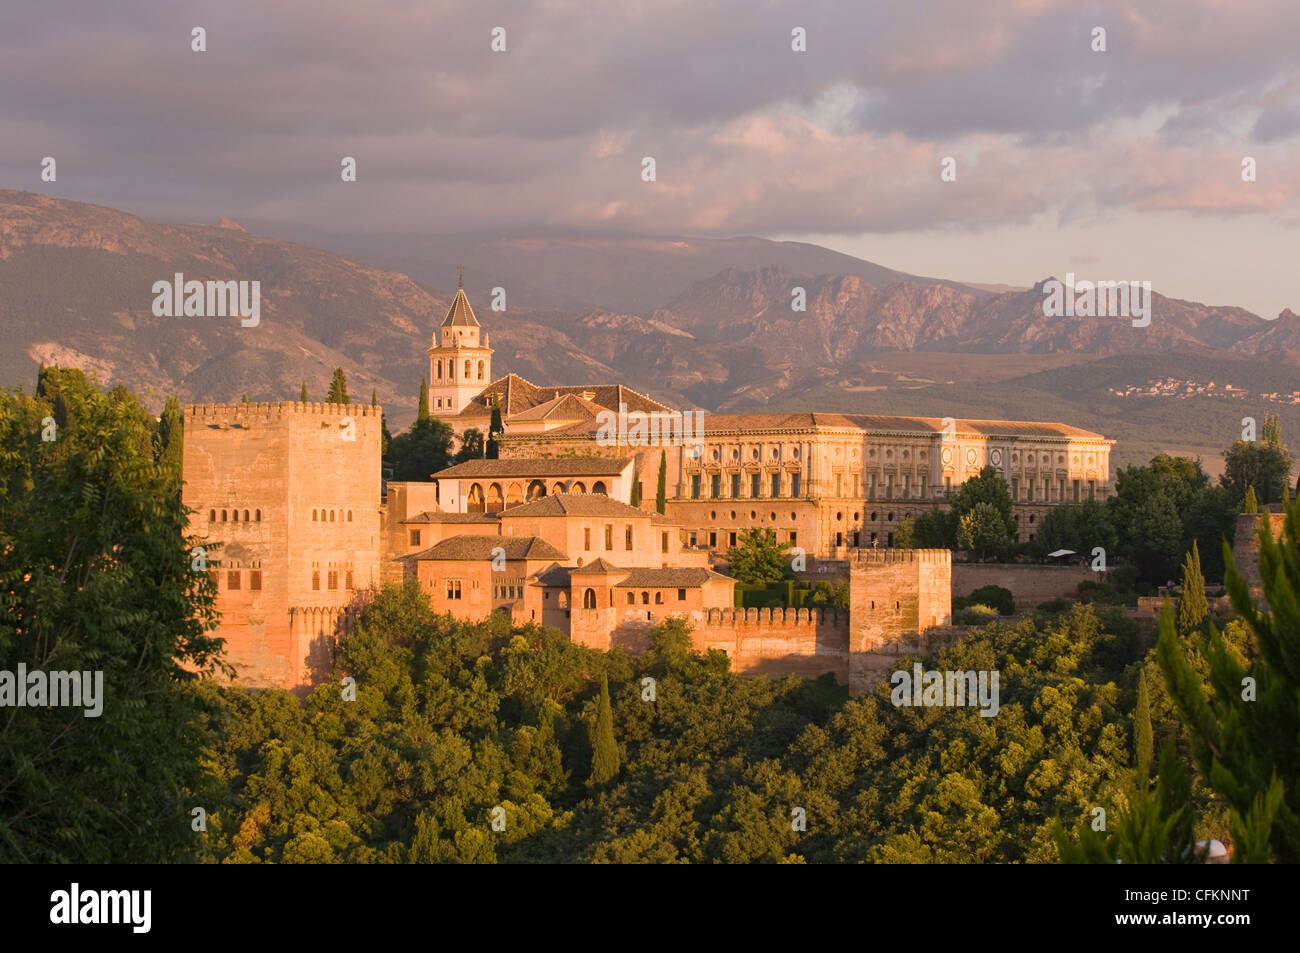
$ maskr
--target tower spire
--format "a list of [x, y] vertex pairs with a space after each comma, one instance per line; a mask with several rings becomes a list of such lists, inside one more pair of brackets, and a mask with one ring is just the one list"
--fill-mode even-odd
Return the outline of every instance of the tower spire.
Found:
[[463, 265], [458, 265], [458, 289], [463, 288]]

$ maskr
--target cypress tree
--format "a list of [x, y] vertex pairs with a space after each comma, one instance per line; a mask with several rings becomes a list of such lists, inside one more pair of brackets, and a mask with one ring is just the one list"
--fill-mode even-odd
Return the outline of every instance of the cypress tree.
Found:
[[1208, 604], [1200, 561], [1198, 544], [1194, 541], [1192, 549], [1185, 558], [1182, 583], [1182, 596], [1179, 603], [1178, 620], [1178, 632], [1185, 637], [1198, 630], [1208, 613]]
[[422, 421], [430, 418], [429, 407], [429, 397], [428, 388], [426, 380], [422, 377], [417, 414], [417, 420]]
[[1135, 765], [1139, 789], [1144, 790], [1149, 777], [1154, 750], [1149, 696], [1145, 668], [1139, 675], [1137, 701], [1134, 717]]
[[183, 425], [180, 405], [177, 397], [169, 396], [166, 401], [163, 413], [159, 423], [159, 445], [158, 462], [172, 474], [176, 480], [180, 479], [182, 471]]
[[304, 380], [302, 385], [300, 397], [300, 402], [305, 403], [309, 403], [308, 391]]
[[[630, 504], [634, 507], [639, 507], [641, 502], [641, 481], [638, 479], [634, 479], [631, 490], [630, 497]], [[634, 473], [634, 477], [639, 476], [639, 473]]]
[[603, 675], [595, 722], [592, 734], [592, 770], [589, 783], [593, 786], [604, 784], [616, 777], [620, 769], [618, 748], [615, 736], [609, 696], [607, 676]]
[[1256, 493], [1253, 485], [1249, 485], [1245, 496], [1243, 512], [1250, 514], [1258, 513], [1258, 505]]
[[666, 451], [661, 451], [661, 459], [658, 474], [656, 497], [656, 509], [659, 514], [664, 514], [666, 509], [667, 473]]
[[1225, 544], [1225, 584], [1235, 610], [1254, 632], [1257, 654], [1248, 660], [1211, 625], [1208, 643], [1203, 650], [1178, 638], [1171, 609], [1167, 606], [1161, 618], [1157, 655], [1171, 696], [1191, 737], [1193, 754], [1209, 784], [1229, 805], [1229, 824], [1234, 840], [1235, 859], [1294, 863], [1300, 860], [1300, 762], [1284, 739], [1300, 737], [1300, 668], [1295, 663], [1300, 653], [1300, 505], [1286, 505], [1282, 539], [1274, 540], [1268, 525], [1259, 527], [1259, 568], [1266, 610], [1251, 596], [1249, 584], [1238, 570], [1230, 547]]
[[371, 403], [372, 408], [378, 406], [377, 401], [377, 392], [375, 388], [372, 388], [372, 392]]
[[346, 377], [342, 368], [336, 368], [332, 378], [327, 402], [333, 404], [340, 404], [345, 405], [349, 403], [346, 381]]
[[489, 427], [488, 438], [485, 450], [485, 457], [492, 459], [499, 459], [499, 446], [497, 438], [504, 432], [502, 415], [497, 397], [493, 395], [491, 399], [492, 412]]

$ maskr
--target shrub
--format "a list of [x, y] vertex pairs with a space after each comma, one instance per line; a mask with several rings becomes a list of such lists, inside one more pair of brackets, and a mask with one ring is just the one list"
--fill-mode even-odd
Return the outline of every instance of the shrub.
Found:
[[998, 610], [987, 605], [975, 604], [954, 613], [953, 620], [956, 625], [982, 625], [995, 621], [999, 618]]
[[994, 607], [1002, 615], [1012, 615], [1015, 611], [1015, 604], [1013, 595], [1008, 589], [994, 585], [987, 585], [977, 589], [964, 600], [965, 606], [981, 605]]

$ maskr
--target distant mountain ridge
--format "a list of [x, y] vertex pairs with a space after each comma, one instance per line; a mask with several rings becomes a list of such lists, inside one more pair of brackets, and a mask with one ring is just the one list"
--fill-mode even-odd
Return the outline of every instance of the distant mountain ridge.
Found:
[[[984, 415], [1036, 416], [1022, 389], [999, 399], [996, 382], [1049, 367], [1133, 356], [1120, 365], [1142, 368], [1144, 356], [1184, 356], [1189, 367], [1219, 355], [1233, 365], [1264, 369], [1300, 366], [1300, 318], [1289, 310], [1267, 322], [1240, 308], [1212, 307], [1153, 294], [1154, 321], [1135, 329], [1126, 318], [1045, 318], [1042, 282], [1029, 289], [996, 290], [907, 274], [795, 241], [562, 238], [488, 240], [470, 249], [465, 285], [495, 348], [494, 377], [510, 370], [542, 386], [618, 381], [673, 405], [717, 412], [820, 404], [832, 397], [838, 411], [906, 407], [948, 384], [960, 389], [962, 381], [979, 381]], [[125, 383], [157, 405], [171, 392], [190, 402], [295, 398], [304, 379], [313, 398], [323, 399], [334, 366], [346, 372], [353, 400], [367, 400], [373, 388], [398, 427], [413, 417], [426, 350], [451, 294], [437, 289], [455, 275], [454, 265], [425, 259], [411, 249], [376, 242], [365, 257], [389, 264], [405, 254], [416, 276], [320, 249], [252, 234], [224, 218], [218, 225], [163, 225], [117, 210], [24, 192], [0, 191], [0, 381], [9, 386], [33, 382], [39, 360], [94, 370], [105, 384]], [[225, 318], [154, 318], [152, 284], [181, 272], [186, 278], [261, 281], [262, 325], [248, 330]], [[892, 378], [888, 368], [954, 356]], [[506, 311], [492, 311], [489, 289], [508, 291]], [[806, 310], [792, 311], [792, 289], [803, 288]], [[1075, 422], [1105, 431], [1106, 417]], [[1035, 378], [1032, 387], [1050, 386], [1051, 376]], [[1071, 399], [1098, 401], [1074, 390]]]

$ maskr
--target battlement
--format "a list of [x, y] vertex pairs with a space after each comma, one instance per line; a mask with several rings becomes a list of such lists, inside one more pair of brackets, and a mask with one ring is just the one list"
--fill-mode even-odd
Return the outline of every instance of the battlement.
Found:
[[862, 566], [913, 564], [950, 566], [952, 562], [952, 552], [946, 549], [866, 549], [855, 552], [851, 558], [854, 564]]
[[209, 423], [256, 418], [267, 420], [292, 415], [308, 415], [338, 417], [380, 417], [383, 408], [369, 404], [353, 404], [343, 405], [320, 402], [303, 403], [299, 402], [239, 402], [237, 403], [197, 404], [185, 405], [183, 412], [184, 420]]
[[714, 608], [706, 611], [705, 625], [709, 627], [815, 625], [848, 626], [848, 612], [836, 609], [808, 608], [770, 608], [720, 609]]

